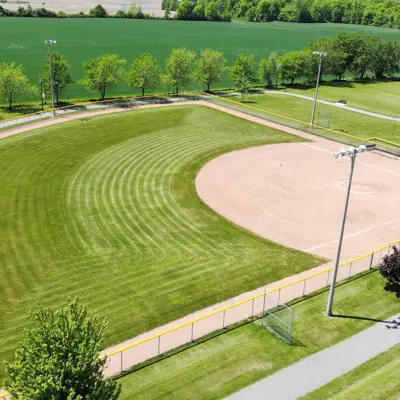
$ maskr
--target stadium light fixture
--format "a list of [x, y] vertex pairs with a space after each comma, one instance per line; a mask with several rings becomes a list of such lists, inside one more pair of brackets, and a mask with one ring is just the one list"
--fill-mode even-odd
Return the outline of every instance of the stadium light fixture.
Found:
[[320, 58], [319, 63], [318, 74], [317, 78], [315, 95], [313, 107], [312, 115], [311, 119], [310, 128], [313, 128], [315, 114], [317, 101], [319, 85], [320, 77], [321, 76], [322, 62], [323, 58], [328, 54], [325, 52], [317, 51], [313, 51], [313, 54], [318, 56]]
[[45, 43], [48, 47], [49, 63], [50, 80], [51, 86], [52, 106], [52, 115], [54, 119], [56, 115], [55, 109], [54, 98], [53, 82], [52, 65], [52, 55], [51, 46], [57, 43], [55, 40], [46, 40]]
[[342, 149], [337, 152], [332, 153], [336, 159], [340, 157], [349, 157], [351, 161], [351, 166], [348, 186], [345, 205], [338, 246], [336, 258], [331, 285], [330, 288], [326, 313], [327, 316], [333, 316], [332, 310], [335, 290], [340, 259], [343, 239], [348, 207], [351, 189], [352, 182], [355, 163], [357, 154], [365, 152], [374, 150], [375, 146], [374, 144], [369, 144], [365, 145], [362, 145], [358, 147], [350, 147], [347, 149]]

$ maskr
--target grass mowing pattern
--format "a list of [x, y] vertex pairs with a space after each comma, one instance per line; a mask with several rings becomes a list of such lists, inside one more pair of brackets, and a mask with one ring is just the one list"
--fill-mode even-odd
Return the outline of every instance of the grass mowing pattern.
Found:
[[118, 342], [204, 307], [267, 283], [313, 267], [321, 262], [319, 258], [266, 241], [232, 224], [216, 214], [201, 202], [195, 190], [194, 179], [199, 169], [209, 160], [227, 151], [272, 143], [303, 140], [199, 105], [170, 108], [149, 109], [79, 120], [7, 138], [0, 142], [1, 232], [0, 267], [0, 359], [9, 358], [27, 323], [27, 312], [39, 301], [47, 305], [57, 306], [69, 297], [78, 296], [110, 320], [106, 345]]
[[[73, 79], [77, 82], [83, 75], [82, 61], [108, 53], [116, 53], [127, 60], [129, 64], [142, 53], [151, 52], [159, 59], [163, 66], [172, 48], [187, 47], [199, 53], [202, 49], [210, 47], [222, 51], [230, 64], [240, 53], [253, 54], [258, 60], [276, 50], [281, 55], [287, 51], [303, 49], [310, 41], [344, 32], [370, 32], [392, 40], [400, 40], [400, 31], [395, 29], [379, 28], [352, 25], [332, 24], [303, 24], [274, 22], [253, 24], [237, 22], [233, 23], [177, 21], [126, 20], [122, 19], [72, 19], [2, 18], [0, 25], [0, 61], [14, 61], [19, 64], [23, 64], [30, 79], [38, 84], [38, 78], [42, 64], [46, 59], [46, 47], [43, 42], [50, 37], [58, 41], [53, 50], [62, 52], [71, 63]], [[98, 93], [92, 93], [74, 83], [63, 95], [63, 99], [89, 97], [99, 97]], [[130, 94], [131, 90], [123, 85], [109, 94]], [[232, 84], [227, 71], [219, 84], [221, 88]], [[37, 96], [38, 104], [41, 97]], [[140, 93], [134, 89], [133, 93]]]
[[395, 400], [399, 398], [400, 383], [398, 378], [400, 367], [400, 344], [372, 359], [315, 391], [303, 397], [302, 400], [336, 399], [339, 400], [355, 400], [376, 399]]
[[[298, 344], [290, 346], [256, 323], [250, 323], [207, 341], [119, 379], [122, 384], [122, 400], [138, 398], [142, 399], [207, 400], [221, 399], [279, 370], [312, 354], [337, 343], [365, 329], [375, 323], [367, 320], [336, 318], [325, 318], [324, 313], [328, 296], [327, 291], [292, 305], [296, 312], [296, 318], [294, 326], [294, 336]], [[380, 319], [384, 319], [398, 313], [399, 301], [395, 294], [384, 290], [385, 280], [375, 272], [350, 281], [339, 286], [336, 291], [335, 302], [335, 310], [338, 314]], [[369, 393], [377, 393], [381, 384], [380, 380], [370, 379]], [[398, 384], [397, 376], [387, 380], [391, 384]], [[317, 394], [313, 399], [328, 398]], [[358, 398], [363, 399], [368, 397], [344, 397], [350, 399]], [[397, 373], [398, 369], [393, 368], [392, 372]], [[331, 393], [324, 390], [323, 394]], [[384, 396], [375, 398], [388, 398]]]

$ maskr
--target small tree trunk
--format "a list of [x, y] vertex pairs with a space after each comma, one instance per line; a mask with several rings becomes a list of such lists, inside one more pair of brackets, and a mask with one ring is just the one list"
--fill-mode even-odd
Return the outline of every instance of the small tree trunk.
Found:
[[12, 110], [12, 99], [9, 99], [9, 110]]
[[176, 94], [179, 94], [179, 89], [180, 88], [176, 87]]
[[295, 78], [291, 78], [291, 83], [293, 86]]
[[145, 90], [146, 89], [142, 88], [142, 96], [146, 95], [145, 94]]
[[59, 94], [60, 93], [56, 92], [56, 103], [57, 107], [59, 103]]
[[244, 100], [244, 93], [242, 93], [241, 96], [241, 101], [243, 104]]
[[207, 92], [210, 92], [210, 83], [208, 83], [207, 86]]

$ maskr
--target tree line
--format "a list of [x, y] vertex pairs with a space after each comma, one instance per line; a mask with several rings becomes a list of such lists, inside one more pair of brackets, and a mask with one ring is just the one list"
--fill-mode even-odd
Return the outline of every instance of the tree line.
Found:
[[144, 13], [139, 6], [132, 4], [128, 11], [121, 10], [112, 16], [101, 4], [94, 7], [89, 13], [67, 14], [61, 11], [57, 13], [43, 8], [32, 9], [29, 4], [27, 8], [19, 7], [17, 11], [8, 10], [0, 6], [0, 16], [58, 18], [86, 18], [90, 17], [103, 18], [169, 19], [171, 11], [176, 11], [174, 18], [184, 20], [204, 20], [230, 22], [232, 18], [243, 19], [253, 22], [279, 21], [305, 23], [338, 23], [377, 26], [392, 28], [400, 28], [400, 2], [393, 0], [258, 0], [162, 0], [161, 7], [165, 12], [164, 17], [158, 18], [153, 15]]
[[[173, 49], [166, 61], [164, 74], [160, 62], [150, 53], [142, 54], [126, 69], [127, 61], [116, 54], [107, 54], [83, 62], [84, 76], [77, 83], [86, 87], [89, 91], [97, 92], [103, 100], [109, 91], [123, 83], [127, 83], [132, 88], [139, 89], [143, 97], [147, 91], [163, 87], [173, 88], [176, 94], [186, 87], [195, 84], [201, 85], [203, 90], [210, 91], [213, 85], [218, 83], [223, 73], [228, 71], [236, 89], [243, 97], [256, 85], [272, 86], [279, 80], [292, 84], [299, 79], [310, 81], [316, 81], [319, 59], [312, 51], [325, 52], [321, 77], [328, 76], [341, 80], [347, 72], [363, 79], [368, 72], [378, 79], [392, 76], [400, 71], [400, 44], [377, 36], [360, 33], [344, 33], [333, 37], [320, 39], [312, 42], [303, 50], [287, 52], [280, 56], [275, 52], [257, 62], [253, 55], [239, 55], [231, 66], [227, 66], [227, 60], [222, 52], [211, 49], [203, 49], [196, 61], [197, 54], [193, 51], [185, 48]], [[5, 62], [0, 65], [0, 99], [9, 103], [10, 110], [16, 98], [38, 92], [36, 87], [32, 86], [24, 73], [23, 66]], [[61, 53], [57, 52], [52, 54], [53, 88], [57, 105], [63, 92], [73, 81], [70, 70], [70, 64]], [[43, 62], [41, 77], [45, 92], [50, 92], [49, 59]]]

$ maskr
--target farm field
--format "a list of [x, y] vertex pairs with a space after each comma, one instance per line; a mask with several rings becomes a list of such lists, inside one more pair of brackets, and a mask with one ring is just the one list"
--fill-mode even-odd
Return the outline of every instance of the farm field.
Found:
[[[359, 108], [368, 111], [395, 117], [400, 117], [400, 109], [399, 105], [400, 99], [400, 82], [396, 81], [390, 82], [385, 82], [367, 81], [364, 83], [347, 81], [345, 82], [331, 82], [320, 85], [318, 95], [319, 99], [325, 100], [333, 102], [337, 102], [341, 99], [346, 100], [349, 107]], [[315, 85], [296, 85], [293, 87], [288, 87], [286, 91], [307, 96], [314, 97], [315, 93]]]
[[[384, 28], [376, 28], [352, 25], [330, 24], [261, 23], [257, 24], [235, 22], [231, 23], [175, 21], [128, 20], [112, 19], [68, 19], [2, 18], [0, 25], [0, 61], [14, 61], [25, 66], [27, 74], [33, 83], [37, 82], [41, 67], [46, 58], [47, 50], [43, 40], [50, 39], [58, 40], [53, 50], [62, 52], [70, 62], [72, 69], [72, 76], [76, 83], [83, 75], [82, 61], [107, 53], [116, 53], [127, 60], [129, 65], [141, 53], [152, 52], [163, 65], [172, 48], [187, 47], [199, 53], [201, 49], [209, 47], [222, 51], [230, 64], [240, 53], [256, 55], [257, 60], [273, 51], [283, 54], [288, 51], [304, 48], [310, 41], [344, 32], [362, 31], [378, 34], [388, 39], [400, 40], [400, 31]], [[66, 92], [62, 98], [78, 98], [97, 97], [98, 93], [91, 93], [74, 83]], [[129, 95], [132, 91], [127, 87], [122, 86], [109, 93], [112, 95], [121, 94]], [[222, 88], [232, 85], [227, 71], [219, 84]], [[193, 89], [198, 87], [186, 88]]]
[[[290, 346], [256, 323], [251, 323], [234, 329], [217, 337], [196, 345], [173, 356], [139, 370], [120, 379], [123, 389], [121, 399], [141, 398], [152, 399], [220, 399], [277, 371], [297, 361], [347, 338], [371, 326], [374, 322], [361, 319], [327, 318], [323, 315], [328, 295], [327, 291], [294, 304], [295, 314], [294, 335], [297, 345]], [[398, 312], [398, 300], [395, 293], [384, 291], [385, 281], [378, 273], [374, 272], [340, 285], [336, 291], [335, 312], [339, 314], [379, 319], [384, 319]], [[371, 378], [374, 390], [378, 390], [382, 381]], [[316, 393], [315, 399], [327, 398]], [[327, 394], [331, 392], [324, 391], [319, 394]], [[392, 383], [398, 381], [393, 377]], [[362, 375], [357, 375], [361, 381]], [[393, 368], [392, 372], [399, 371]], [[383, 365], [376, 363], [372, 365]]]
[[396, 400], [399, 396], [400, 383], [398, 379], [398, 375], [400, 366], [400, 345], [397, 345], [365, 363], [346, 374], [302, 398], [302, 400], [336, 399], [347, 400], [381, 399], [390, 400]]
[[110, 321], [106, 346], [113, 344], [217, 302], [318, 265], [322, 259], [262, 239], [220, 217], [201, 202], [195, 190], [194, 179], [199, 169], [209, 160], [223, 153], [246, 147], [277, 143], [294, 142], [303, 140], [199, 105], [132, 111], [89, 119], [83, 116], [79, 120], [9, 137], [1, 141], [0, 216], [1, 241], [0, 248], [0, 360], [9, 359], [28, 322], [27, 312], [39, 301], [46, 305], [56, 306], [76, 295]]
[[[329, 125], [330, 129], [338, 130], [347, 133], [363, 138], [379, 137], [400, 144], [400, 123], [375, 117], [348, 111], [344, 109], [323, 104], [317, 104], [317, 108], [315, 118], [315, 124], [318, 124], [318, 119], [320, 116], [320, 126], [328, 126], [328, 118], [330, 118]], [[294, 125], [301, 129], [308, 129], [313, 105], [312, 101], [291, 96], [287, 96], [278, 94], [256, 94], [254, 95], [246, 95], [245, 100], [246, 105], [259, 108], [265, 110], [267, 115], [269, 111], [305, 122], [303, 124], [281, 118], [279, 121], [287, 125]], [[240, 96], [230, 97], [229, 100], [240, 103], [241, 99]], [[328, 133], [326, 134], [334, 137], [336, 135]], [[218, 100], [218, 102], [224, 102], [224, 100]], [[246, 108], [240, 104], [239, 107]], [[340, 139], [340, 135], [336, 136]]]

